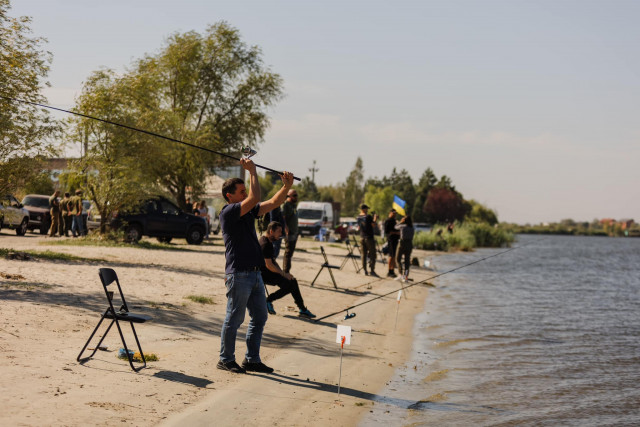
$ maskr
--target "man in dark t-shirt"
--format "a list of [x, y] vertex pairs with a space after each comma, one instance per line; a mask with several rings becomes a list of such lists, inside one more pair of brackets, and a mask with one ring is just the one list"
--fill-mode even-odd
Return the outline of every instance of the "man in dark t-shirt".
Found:
[[290, 293], [299, 309], [299, 316], [309, 318], [317, 317], [307, 309], [302, 298], [297, 280], [289, 273], [284, 272], [275, 261], [273, 242], [281, 238], [282, 232], [282, 225], [278, 222], [274, 221], [269, 224], [265, 233], [259, 240], [265, 264], [262, 266], [262, 277], [265, 284], [270, 285], [277, 285], [280, 289], [275, 292], [270, 294], [267, 298], [267, 309], [270, 314], [276, 314], [273, 304], [274, 301], [283, 297]]
[[[282, 174], [283, 187], [269, 200], [260, 204], [260, 189], [255, 165], [251, 160], [243, 158], [240, 162], [242, 167], [250, 173], [250, 189], [248, 194], [243, 180], [239, 178], [230, 178], [223, 183], [222, 194], [228, 204], [224, 206], [220, 212], [220, 224], [225, 245], [225, 281], [227, 300], [227, 309], [221, 332], [221, 344], [220, 359], [216, 368], [236, 373], [243, 373], [247, 371], [266, 373], [272, 373], [273, 369], [262, 363], [259, 353], [263, 330], [268, 316], [267, 312], [264, 285], [261, 275], [261, 267], [265, 264], [255, 230], [255, 218], [268, 212], [282, 204], [293, 182], [293, 175], [287, 171]], [[238, 327], [244, 322], [245, 311], [249, 312], [250, 320], [246, 335], [247, 350], [241, 367], [235, 360], [235, 346]]]
[[[376, 223], [377, 219], [377, 215], [373, 216], [368, 214], [369, 207], [365, 204], [361, 204], [361, 213], [357, 218], [361, 239], [361, 244], [362, 264], [365, 275], [370, 275], [376, 277], [380, 277], [375, 273], [376, 253], [374, 234], [374, 226], [378, 227]], [[369, 261], [370, 273], [367, 270], [367, 264], [366, 266], [367, 257]]]
[[394, 273], [395, 266], [395, 260], [397, 247], [400, 236], [400, 232], [394, 228], [397, 224], [396, 217], [396, 213], [395, 209], [391, 209], [387, 218], [384, 223], [384, 228], [385, 236], [387, 239], [389, 251], [388, 255], [389, 257], [388, 263], [389, 271], [386, 277], [390, 277], [394, 278], [398, 276]]

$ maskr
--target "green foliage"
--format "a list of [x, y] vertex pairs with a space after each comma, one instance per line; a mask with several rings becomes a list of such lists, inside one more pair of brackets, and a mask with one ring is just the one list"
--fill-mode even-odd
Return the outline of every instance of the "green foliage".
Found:
[[359, 206], [364, 199], [364, 172], [362, 159], [358, 157], [354, 166], [345, 183], [344, 194], [345, 194], [344, 201], [342, 208], [342, 216], [355, 216], [359, 211]]
[[[413, 243], [416, 248], [428, 250], [436, 250], [443, 251], [456, 250], [469, 251], [476, 247], [501, 247], [510, 245], [514, 240], [514, 235], [506, 230], [483, 223], [473, 223], [469, 222], [461, 223], [455, 222], [453, 233], [449, 233], [444, 227], [435, 227], [429, 232], [420, 232], [416, 233]], [[438, 236], [438, 230], [442, 231]]]
[[[84, 141], [86, 152], [84, 157], [70, 164], [70, 174], [66, 177], [75, 184], [83, 182], [84, 197], [93, 200], [101, 216], [100, 232], [105, 233], [108, 229], [108, 222], [114, 212], [135, 204], [152, 193], [154, 189], [154, 178], [149, 175], [144, 157], [148, 151], [142, 140], [136, 137], [133, 131], [82, 117], [74, 116], [71, 120], [74, 139]], [[81, 94], [76, 100], [76, 111], [86, 115], [97, 117], [131, 126], [135, 125], [131, 112], [131, 105], [129, 95], [129, 87], [112, 70], [101, 70], [92, 74], [85, 83]]]
[[26, 183], [22, 191], [26, 194], [38, 194], [51, 195], [55, 191], [54, 184], [52, 180], [48, 171], [43, 171], [32, 176]]
[[370, 212], [376, 212], [380, 218], [386, 218], [388, 212], [392, 206], [394, 191], [393, 187], [377, 187], [373, 185], [369, 185], [365, 194], [365, 198], [364, 202], [370, 207]]
[[[55, 135], [60, 129], [59, 125], [49, 114], [41, 108], [0, 98], [0, 194], [14, 192], [29, 181], [30, 177], [40, 172], [39, 161], [42, 156], [51, 155], [55, 150], [49, 138]], [[0, 86], [2, 95], [37, 103], [47, 103], [41, 91], [48, 85], [46, 81], [52, 56], [42, 49], [45, 39], [29, 37], [31, 19], [27, 17], [13, 18], [7, 15], [11, 5], [9, 0], [0, 0]]]
[[601, 222], [595, 219], [592, 223], [584, 222], [576, 222], [569, 219], [565, 219], [558, 223], [548, 223], [533, 225], [501, 224], [501, 228], [511, 233], [526, 234], [561, 235], [607, 236], [613, 237], [634, 236], [640, 236], [640, 228], [637, 224], [633, 225], [628, 229], [624, 228], [622, 223], [618, 222], [605, 221]]
[[412, 212], [413, 222], [428, 222], [429, 218], [424, 209], [430, 190], [434, 188], [438, 181], [437, 177], [431, 168], [427, 168], [423, 173], [416, 187], [416, 198]]
[[[243, 43], [238, 32], [223, 21], [207, 28], [204, 34], [193, 32], [173, 34], [157, 55], [149, 55], [135, 62], [130, 70], [121, 76], [110, 70], [96, 71], [88, 78], [75, 109], [82, 113], [145, 130], [216, 151], [237, 154], [243, 145], [255, 145], [261, 141], [269, 124], [266, 109], [282, 97], [282, 78], [263, 67], [260, 48]], [[167, 192], [181, 207], [185, 208], [187, 189], [195, 199], [203, 192], [206, 175], [219, 167], [228, 166], [229, 159], [183, 145], [111, 125], [82, 118], [73, 120], [75, 139], [84, 141], [87, 147], [87, 157], [77, 164], [75, 172], [83, 175], [86, 181], [84, 187], [105, 220], [111, 217], [110, 213], [158, 191]], [[107, 231], [104, 222], [99, 230]]]
[[302, 201], [305, 200], [314, 201], [318, 201], [320, 197], [317, 187], [313, 181], [309, 177], [305, 177], [295, 188], [299, 195], [298, 200]]
[[495, 212], [485, 206], [474, 200], [468, 200], [471, 207], [470, 212], [466, 215], [465, 219], [470, 221], [477, 222], [481, 222], [486, 223], [492, 226], [498, 224], [498, 218]]
[[202, 304], [214, 304], [214, 302], [213, 298], [199, 295], [189, 295], [185, 297], [185, 298], [197, 303]]

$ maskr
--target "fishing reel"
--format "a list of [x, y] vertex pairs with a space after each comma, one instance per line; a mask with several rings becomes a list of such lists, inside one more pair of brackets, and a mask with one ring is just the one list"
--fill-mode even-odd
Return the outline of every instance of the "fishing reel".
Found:
[[256, 151], [248, 146], [244, 146], [246, 147], [243, 147], [241, 153], [242, 151], [243, 158], [248, 159], [252, 157], [257, 154], [257, 151]]
[[346, 316], [345, 314], [344, 320], [346, 320], [356, 317], [356, 313], [349, 313], [348, 309], [347, 312]]

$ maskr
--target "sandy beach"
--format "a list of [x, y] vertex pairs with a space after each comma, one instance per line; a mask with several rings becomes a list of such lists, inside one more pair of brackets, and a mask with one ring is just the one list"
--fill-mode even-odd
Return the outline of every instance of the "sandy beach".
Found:
[[[396, 293], [355, 309], [357, 317], [344, 321], [344, 312], [316, 322], [300, 318], [290, 295], [274, 303], [277, 315], [269, 317], [263, 337], [261, 355], [264, 362], [276, 369], [272, 375], [254, 374], [238, 375], [216, 369], [226, 301], [223, 282], [224, 248], [218, 236], [199, 246], [188, 246], [183, 240], [175, 240], [172, 250], [139, 248], [51, 245], [52, 239], [29, 233], [24, 238], [4, 229], [0, 235], [0, 247], [17, 250], [51, 251], [83, 257], [79, 261], [43, 260], [19, 261], [0, 258], [0, 425], [113, 425], [120, 422], [136, 425], [354, 425], [375, 403], [375, 399], [398, 366], [407, 360], [412, 343], [412, 327], [415, 315], [423, 308], [429, 288], [415, 285], [401, 301], [396, 328]], [[305, 303], [319, 318], [400, 288], [399, 281], [373, 278], [356, 273], [351, 261], [341, 270], [333, 270], [339, 289], [334, 289], [326, 268], [311, 288], [310, 284], [322, 264], [319, 241], [300, 240], [291, 271], [299, 279]], [[75, 359], [107, 305], [97, 273], [102, 266], [116, 269], [131, 311], [151, 315], [154, 320], [136, 327], [145, 354], [154, 353], [160, 358], [135, 374], [126, 361], [116, 358], [122, 344], [114, 328], [103, 343], [109, 348], [82, 365]], [[352, 326], [351, 345], [344, 348], [340, 397], [337, 392], [341, 345], [336, 343], [336, 326], [341, 324]], [[332, 264], [341, 265], [347, 248], [337, 243], [322, 243]], [[236, 358], [242, 361], [247, 318], [237, 337]], [[411, 273], [417, 281], [429, 277], [429, 272], [416, 268]], [[194, 303], [188, 296], [209, 297], [214, 304]], [[135, 344], [128, 328], [124, 330], [130, 346]], [[421, 260], [431, 255], [423, 251], [413, 252]], [[386, 274], [386, 266], [378, 262], [377, 273]]]

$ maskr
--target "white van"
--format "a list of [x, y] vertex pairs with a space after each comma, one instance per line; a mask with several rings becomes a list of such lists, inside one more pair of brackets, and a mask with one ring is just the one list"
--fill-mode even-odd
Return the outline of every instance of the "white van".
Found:
[[334, 214], [332, 204], [327, 202], [300, 201], [297, 207], [298, 215], [299, 235], [317, 235], [321, 227], [323, 227], [329, 230], [333, 230], [334, 224]]

